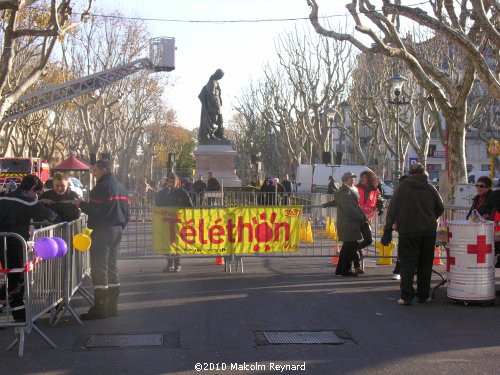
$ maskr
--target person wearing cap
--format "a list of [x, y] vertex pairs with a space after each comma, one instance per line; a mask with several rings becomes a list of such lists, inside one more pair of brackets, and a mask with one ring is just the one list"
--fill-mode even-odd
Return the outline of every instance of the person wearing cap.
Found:
[[88, 217], [87, 226], [92, 229], [90, 253], [91, 278], [94, 289], [94, 305], [85, 313], [81, 315], [81, 319], [86, 320], [104, 319], [108, 317], [114, 317], [118, 315], [118, 300], [120, 292], [120, 280], [117, 262], [119, 248], [124, 230], [130, 219], [130, 204], [127, 191], [113, 172], [114, 166], [111, 159], [99, 159], [92, 167], [92, 173], [96, 180], [96, 184], [89, 194], [89, 199], [87, 203], [80, 198], [74, 202]]
[[328, 178], [329, 182], [328, 186], [328, 190], [327, 193], [329, 194], [333, 194], [339, 190], [339, 187], [334, 178], [330, 175]]
[[[386, 222], [381, 240], [382, 245], [386, 246], [391, 242], [393, 227], [397, 222], [397, 230], [399, 234], [398, 245], [398, 254], [400, 261], [400, 299], [396, 302], [400, 305], [411, 305], [415, 295], [420, 303], [432, 302], [429, 296], [436, 238], [437, 221], [444, 211], [444, 207], [441, 197], [433, 185], [428, 183], [428, 175], [421, 163], [413, 163], [410, 168], [408, 177], [400, 183], [393, 196], [387, 209]], [[417, 288], [416, 293], [413, 287], [415, 268], [417, 275]]]
[[358, 276], [358, 273], [352, 272], [352, 263], [359, 244], [358, 241], [363, 238], [361, 230], [362, 225], [367, 222], [367, 218], [359, 204], [359, 194], [357, 189], [354, 185], [354, 181], [357, 176], [351, 172], [345, 172], [342, 177], [342, 185], [334, 195], [337, 208], [337, 231], [339, 240], [343, 242], [335, 274], [342, 276]]

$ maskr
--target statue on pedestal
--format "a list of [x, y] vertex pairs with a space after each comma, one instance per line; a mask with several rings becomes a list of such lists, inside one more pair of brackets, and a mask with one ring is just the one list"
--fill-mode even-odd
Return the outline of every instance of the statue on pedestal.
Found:
[[224, 72], [220, 69], [217, 70], [210, 78], [208, 82], [201, 91], [198, 97], [200, 100], [202, 105], [200, 123], [198, 137], [199, 141], [210, 140], [225, 140], [224, 135], [223, 120], [221, 112], [222, 101], [221, 98], [221, 89], [218, 81], [224, 76]]

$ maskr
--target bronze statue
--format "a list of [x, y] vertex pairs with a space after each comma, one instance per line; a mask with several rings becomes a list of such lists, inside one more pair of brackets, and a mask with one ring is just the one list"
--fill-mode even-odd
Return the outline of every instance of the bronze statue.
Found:
[[218, 81], [224, 76], [224, 72], [220, 69], [217, 70], [210, 78], [208, 82], [201, 91], [198, 97], [202, 104], [201, 115], [198, 138], [200, 140], [205, 140], [212, 139], [216, 140], [224, 139], [224, 135], [223, 120], [221, 112], [222, 101], [221, 98], [221, 90]]

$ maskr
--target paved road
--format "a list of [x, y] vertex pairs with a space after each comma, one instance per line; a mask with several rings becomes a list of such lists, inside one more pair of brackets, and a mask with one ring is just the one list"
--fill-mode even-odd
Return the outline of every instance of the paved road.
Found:
[[[180, 274], [167, 274], [160, 272], [165, 265], [163, 259], [120, 260], [120, 267], [123, 283], [119, 317], [85, 323], [81, 327], [68, 315], [57, 327], [50, 327], [45, 319], [38, 326], [59, 345], [59, 349], [52, 349], [34, 333], [27, 337], [24, 357], [20, 359], [15, 351], [0, 351], [1, 374], [218, 374], [225, 375], [248, 374], [424, 374], [500, 374], [500, 302], [491, 307], [458, 305], [446, 300], [446, 290], [439, 287], [434, 304], [397, 305], [398, 282], [390, 279], [392, 267], [368, 263], [367, 274], [357, 278], [335, 277], [328, 258], [258, 258], [245, 260], [245, 273], [226, 274], [221, 266], [213, 265], [213, 259], [185, 259]], [[303, 344], [281, 345], [264, 345], [261, 331], [331, 331], [344, 338], [344, 344], [334, 345]], [[106, 334], [152, 334], [147, 338], [165, 338], [162, 345], [133, 348], [82, 348], [89, 344], [89, 336]], [[0, 346], [5, 347], [12, 340], [13, 330], [0, 331]], [[219, 370], [196, 372], [196, 363], [219, 365]], [[76, 297], [72, 303], [80, 313], [88, 307], [82, 297]], [[282, 371], [279, 366], [289, 365], [290, 369]]]

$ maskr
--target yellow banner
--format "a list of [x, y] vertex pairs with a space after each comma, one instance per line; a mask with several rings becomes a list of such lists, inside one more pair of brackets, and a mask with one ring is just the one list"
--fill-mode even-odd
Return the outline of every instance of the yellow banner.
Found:
[[299, 248], [301, 213], [301, 206], [273, 206], [261, 207], [243, 207], [204, 209], [180, 209], [164, 207], [153, 207], [153, 249], [155, 253], [164, 254], [210, 254], [214, 255], [275, 252], [297, 252]]

